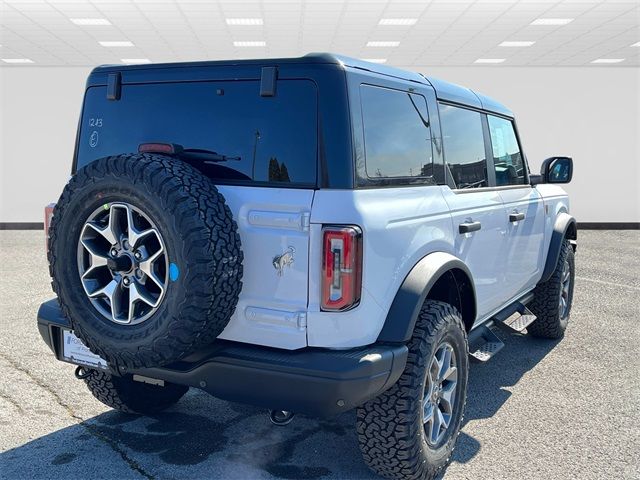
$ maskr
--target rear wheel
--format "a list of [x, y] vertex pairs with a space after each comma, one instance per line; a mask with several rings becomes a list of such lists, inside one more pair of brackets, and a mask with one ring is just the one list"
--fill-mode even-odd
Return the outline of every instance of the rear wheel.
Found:
[[565, 239], [563, 243], [556, 267], [549, 280], [538, 285], [534, 291], [534, 299], [527, 307], [538, 317], [526, 330], [533, 336], [543, 338], [557, 339], [563, 337], [568, 324], [572, 305], [575, 273], [575, 261], [573, 249], [569, 241]]
[[187, 391], [188, 387], [165, 382], [161, 385], [150, 384], [134, 381], [131, 375], [119, 377], [102, 371], [90, 370], [85, 373], [84, 380], [89, 390], [99, 401], [112, 408], [126, 413], [145, 414], [152, 414], [163, 410], [178, 402]]
[[377, 474], [393, 479], [432, 479], [446, 466], [451, 456], [461, 427], [466, 397], [468, 370], [468, 351], [466, 334], [460, 314], [454, 307], [438, 301], [427, 301], [423, 306], [412, 337], [409, 343], [409, 356], [404, 372], [396, 384], [383, 394], [357, 409], [357, 431], [361, 452], [366, 463]]

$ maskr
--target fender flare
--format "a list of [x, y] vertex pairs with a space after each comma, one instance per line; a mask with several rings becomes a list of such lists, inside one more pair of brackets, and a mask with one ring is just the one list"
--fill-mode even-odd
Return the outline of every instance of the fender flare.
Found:
[[553, 229], [551, 239], [543, 273], [540, 282], [546, 282], [552, 275], [556, 267], [564, 239], [568, 236], [570, 240], [577, 240], [577, 224], [574, 217], [563, 211], [558, 214]]
[[419, 314], [423, 304], [432, 288], [443, 275], [452, 270], [461, 270], [469, 278], [473, 295], [473, 316], [475, 317], [477, 309], [476, 304], [475, 288], [470, 270], [461, 260], [450, 254], [443, 252], [435, 252], [427, 255], [417, 262], [405, 278], [396, 295], [389, 310], [383, 327], [378, 337], [377, 342], [406, 342], [410, 340]]

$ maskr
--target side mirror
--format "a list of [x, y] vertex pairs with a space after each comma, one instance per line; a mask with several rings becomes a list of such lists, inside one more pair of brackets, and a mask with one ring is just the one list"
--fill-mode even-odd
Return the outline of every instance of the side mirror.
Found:
[[571, 181], [573, 172], [573, 162], [571, 157], [550, 157], [543, 161], [541, 168], [540, 175], [530, 175], [530, 181], [532, 185], [543, 183], [560, 184], [568, 183]]

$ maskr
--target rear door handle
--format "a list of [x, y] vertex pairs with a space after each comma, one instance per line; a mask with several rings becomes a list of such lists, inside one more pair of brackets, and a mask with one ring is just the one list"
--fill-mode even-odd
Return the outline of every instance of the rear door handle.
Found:
[[477, 221], [473, 222], [463, 223], [459, 224], [459, 233], [462, 234], [468, 233], [480, 230], [481, 228], [481, 223], [482, 222]]
[[509, 214], [509, 221], [511, 222], [515, 222], [520, 221], [525, 219], [525, 214], [521, 212], [519, 213], [513, 213]]

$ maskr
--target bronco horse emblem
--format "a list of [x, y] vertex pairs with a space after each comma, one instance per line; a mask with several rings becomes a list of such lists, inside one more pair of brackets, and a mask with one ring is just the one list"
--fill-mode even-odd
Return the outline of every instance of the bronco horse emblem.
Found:
[[280, 255], [276, 255], [273, 259], [272, 263], [277, 272], [278, 276], [282, 276], [284, 273], [284, 267], [290, 266], [294, 263], [294, 259], [295, 247], [289, 246], [285, 252]]

